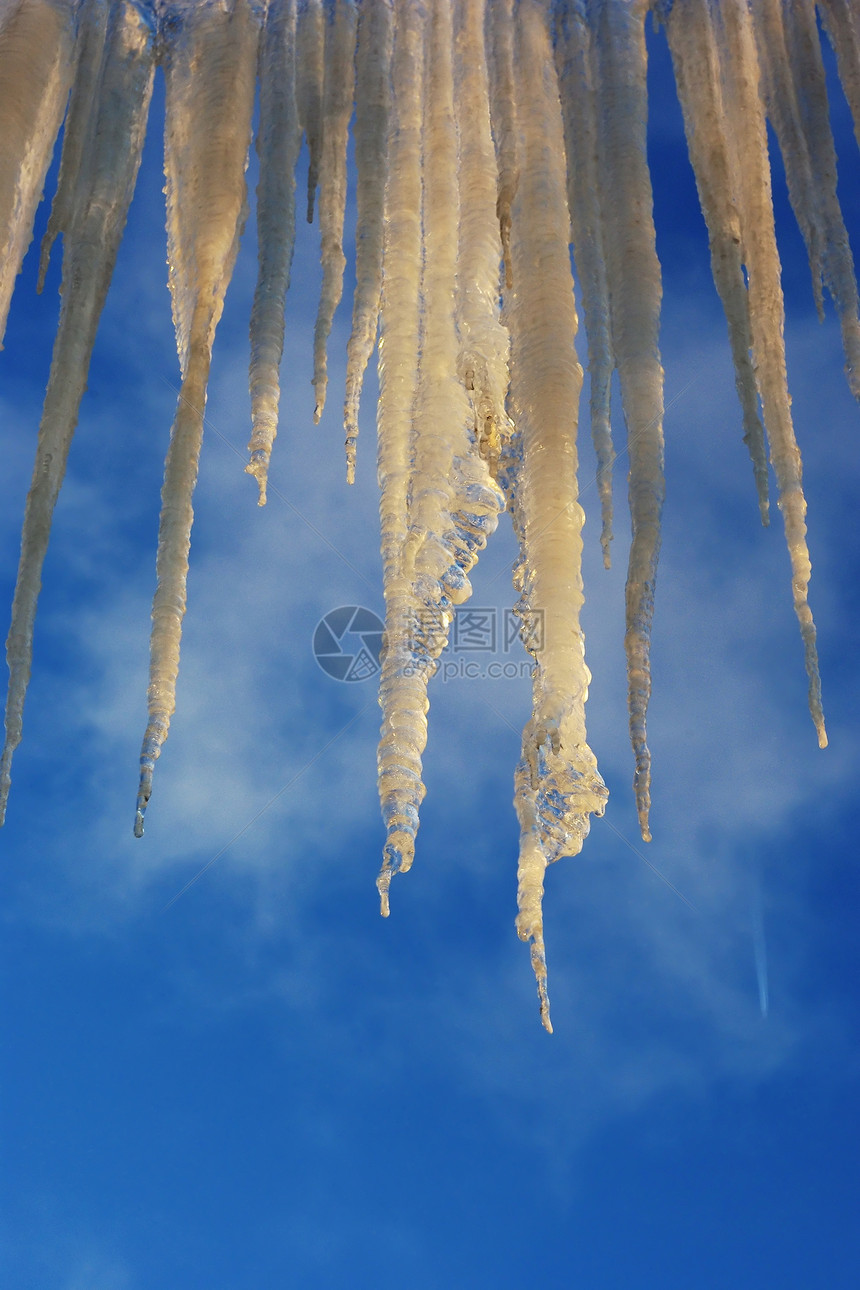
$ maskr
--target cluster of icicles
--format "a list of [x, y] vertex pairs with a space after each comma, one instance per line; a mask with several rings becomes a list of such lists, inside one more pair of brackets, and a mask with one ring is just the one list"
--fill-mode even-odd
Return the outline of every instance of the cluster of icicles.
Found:
[[[663, 498], [663, 378], [658, 343], [661, 290], [646, 152], [646, 17], [650, 9], [667, 34], [729, 338], [762, 517], [767, 522], [768, 449], [790, 552], [792, 593], [804, 644], [812, 716], [824, 746], [800, 461], [792, 426], [783, 348], [783, 303], [772, 210], [765, 118], [773, 124], [785, 161], [791, 199], [807, 244], [817, 302], [825, 284], [841, 318], [849, 382], [860, 396], [860, 325], [853, 263], [836, 192], [836, 168], [814, 0], [346, 0], [1, 0], [0, 28], [0, 334], [61, 122], [66, 120], [58, 185], [41, 254], [42, 278], [55, 237], [62, 233], [62, 305], [26, 514], [7, 656], [11, 675], [0, 781], [0, 810], [5, 811], [12, 754], [20, 740], [41, 569], [98, 323], [135, 184], [156, 66], [166, 81], [165, 155], [169, 276], [182, 382], [165, 468], [152, 631], [150, 681], [135, 832], [141, 834], [155, 766], [173, 714], [196, 478], [212, 345], [246, 212], [245, 176], [257, 91], [259, 277], [251, 321], [252, 428], [249, 466], [265, 503], [267, 470], [278, 423], [279, 371], [295, 224], [295, 167], [303, 135], [309, 151], [308, 219], [318, 198], [324, 280], [314, 336], [316, 418], [326, 399], [326, 343], [342, 290], [347, 134], [353, 117], [357, 182], [356, 285], [345, 399], [347, 474], [354, 475], [362, 378], [379, 332], [378, 470], [387, 622], [381, 681], [380, 797], [387, 834], [379, 888], [385, 914], [391, 877], [411, 867], [421, 799], [428, 688], [455, 609], [471, 593], [467, 575], [505, 508], [511, 513], [521, 552], [514, 574], [524, 644], [533, 654], [533, 705], [514, 782], [521, 831], [517, 931], [530, 944], [544, 1025], [550, 1029], [541, 907], [546, 864], [577, 852], [608, 796], [586, 739], [585, 704], [589, 682], [580, 623], [582, 511], [577, 498], [577, 412], [582, 384], [570, 252], [573, 245], [587, 333], [591, 428], [599, 463], [603, 551], [608, 565], [611, 536], [610, 380], [617, 371], [626, 423], [632, 536], [626, 594], [629, 713], [641, 834], [649, 838], [649, 646]], [[860, 131], [860, 34], [853, 0], [822, 0], [817, 7]], [[539, 649], [531, 629], [536, 612], [544, 617]]]

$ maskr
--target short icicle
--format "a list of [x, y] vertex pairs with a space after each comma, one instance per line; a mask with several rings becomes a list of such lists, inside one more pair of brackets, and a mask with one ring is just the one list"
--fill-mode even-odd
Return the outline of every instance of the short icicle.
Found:
[[314, 331], [314, 367], [313, 382], [315, 393], [314, 422], [319, 423], [325, 405], [327, 385], [327, 345], [335, 312], [341, 300], [346, 259], [343, 250], [343, 233], [347, 186], [347, 151], [348, 129], [353, 107], [356, 28], [356, 12], [354, 0], [335, 0], [333, 14], [326, 26], [325, 66], [319, 209], [323, 278], [319, 305]]
[[[192, 496], [196, 482], [212, 344], [235, 259], [246, 210], [245, 169], [250, 141], [260, 26], [259, 13], [248, 0], [233, 0], [229, 7], [196, 8], [187, 12], [184, 25], [168, 48], [166, 66], [165, 166], [167, 179], [169, 277], [182, 381], [165, 467], [156, 567], [157, 587], [153, 603], [147, 726], [141, 750], [141, 772], [134, 829], [137, 838], [143, 835], [145, 809], [151, 795], [154, 766], [166, 738], [175, 700], [193, 511]], [[205, 79], [196, 74], [201, 64], [210, 72]]]
[[460, 225], [457, 271], [457, 329], [459, 340], [458, 370], [472, 408], [475, 443], [493, 478], [497, 476], [503, 443], [510, 437], [513, 428], [505, 407], [509, 381], [509, 336], [500, 319], [500, 231], [496, 209], [497, 193], [497, 166], [490, 121], [488, 74], [484, 37], [486, 0], [455, 0], [455, 111], [460, 133]]
[[357, 214], [355, 268], [356, 278], [351, 333], [348, 341], [344, 422], [347, 482], [353, 483], [355, 476], [359, 406], [365, 371], [376, 340], [382, 284], [383, 218], [388, 165], [390, 79], [393, 30], [392, 0], [375, 0], [370, 4], [362, 4], [359, 11], [356, 58], [356, 92], [354, 140], [357, 181]]
[[305, 135], [309, 153], [309, 164], [307, 194], [307, 222], [312, 224], [321, 157], [323, 124], [322, 119], [322, 106], [324, 70], [325, 24], [322, 0], [298, 0], [296, 78], [296, 97], [300, 123]]
[[698, 195], [708, 229], [712, 273], [726, 317], [735, 373], [735, 382], [743, 414], [744, 440], [750, 452], [762, 524], [769, 524], [767, 452], [753, 364], [748, 292], [744, 276], [740, 217], [737, 201], [738, 186], [721, 83], [719, 54], [709, 0], [691, 0], [682, 6], [665, 2], [662, 9], [684, 121], [689, 153], [696, 179]]
[[301, 140], [295, 96], [295, 0], [271, 0], [267, 12], [260, 57], [260, 116], [257, 138], [260, 172], [257, 195], [258, 276], [250, 322], [251, 357], [249, 379], [251, 398], [252, 431], [246, 472], [255, 477], [259, 488], [258, 505], [266, 505], [268, 472], [274, 440], [277, 436], [280, 395], [279, 369], [283, 351], [285, 326], [284, 311], [290, 276], [296, 228], [295, 167]]

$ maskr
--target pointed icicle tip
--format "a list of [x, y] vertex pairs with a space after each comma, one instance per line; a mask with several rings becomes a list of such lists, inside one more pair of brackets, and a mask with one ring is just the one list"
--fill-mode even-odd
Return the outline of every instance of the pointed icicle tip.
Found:
[[133, 832], [136, 838], [141, 838], [144, 833], [144, 817], [149, 800], [151, 796], [154, 767], [154, 761], [145, 762], [142, 758], [142, 763]]
[[380, 898], [380, 915], [384, 918], [389, 917], [390, 913], [389, 891], [392, 873], [391, 869], [386, 868], [381, 871], [377, 878], [376, 883]]
[[258, 486], [258, 506], [262, 507], [267, 504], [267, 473], [265, 464], [259, 462], [251, 461], [245, 468], [245, 472], [254, 477]]

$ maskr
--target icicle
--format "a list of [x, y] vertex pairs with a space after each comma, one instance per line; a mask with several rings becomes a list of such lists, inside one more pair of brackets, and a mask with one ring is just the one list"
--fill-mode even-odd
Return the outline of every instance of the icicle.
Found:
[[75, 0], [12, 0], [0, 19], [0, 347], [2, 342], [15, 281], [32, 235], [33, 222], [65, 107], [74, 66]]
[[809, 705], [821, 748], [827, 744], [822, 708], [814, 625], [807, 598], [811, 567], [806, 538], [806, 504], [802, 488], [801, 458], [794, 435], [786, 377], [784, 345], [784, 310], [774, 226], [765, 122], [759, 91], [757, 58], [750, 16], [744, 0], [723, 0], [721, 11], [725, 29], [719, 46], [724, 53], [725, 101], [731, 116], [731, 136], [737, 151], [744, 254], [748, 272], [753, 355], [773, 467], [775, 471], [792, 569], [793, 599], [804, 645], [806, 667], [809, 678]]
[[[409, 524], [402, 556], [403, 595], [400, 603], [408, 631], [406, 664], [398, 667], [387, 688], [384, 729], [396, 729], [401, 758], [395, 777], [381, 763], [380, 786], [388, 835], [378, 882], [383, 912], [387, 912], [389, 886], [394, 873], [406, 871], [411, 866], [419, 805], [424, 795], [420, 761], [426, 741], [427, 686], [445, 644], [454, 606], [472, 594], [467, 575], [505, 503], [468, 435], [470, 408], [456, 368], [459, 348], [454, 311], [459, 230], [458, 152], [454, 108], [451, 7], [442, 0], [437, 0], [431, 11], [426, 70], [423, 153], [424, 202], [423, 329], [413, 425], [409, 497]], [[401, 774], [407, 756], [409, 775]]]
[[792, 206], [807, 247], [818, 314], [823, 319], [822, 280], [826, 284], [840, 316], [849, 384], [855, 397], [860, 399], [860, 326], [854, 264], [836, 190], [836, 156], [829, 120], [825, 75], [821, 55], [813, 0], [795, 0], [784, 6], [780, 0], [763, 0], [752, 9], [766, 105], [782, 151]]
[[494, 478], [497, 472], [503, 442], [513, 430], [505, 406], [509, 378], [508, 369], [509, 337], [499, 318], [500, 233], [496, 211], [497, 189], [497, 168], [490, 125], [487, 63], [484, 46], [485, 0], [455, 0], [455, 111], [460, 130], [460, 239], [457, 268], [457, 325], [460, 338], [458, 370], [472, 406], [476, 443]]
[[662, 289], [652, 212], [652, 194], [646, 156], [647, 97], [646, 92], [645, 5], [624, 0], [595, 0], [594, 44], [601, 99], [599, 150], [600, 201], [605, 225], [604, 244], [611, 303], [612, 342], [620, 381], [630, 463], [629, 498], [633, 531], [626, 587], [626, 645], [630, 733], [636, 764], [634, 783], [642, 839], [649, 841], [650, 756], [646, 740], [646, 714], [651, 691], [650, 638], [664, 494], [663, 461], [663, 376], [658, 345], [659, 319]]
[[256, 478], [259, 488], [259, 505], [265, 505], [268, 470], [274, 440], [277, 434], [280, 393], [279, 369], [283, 351], [285, 298], [288, 290], [295, 235], [295, 167], [300, 144], [300, 136], [295, 97], [295, 0], [270, 0], [260, 56], [260, 119], [256, 145], [261, 165], [257, 194], [257, 215], [259, 268], [250, 325], [251, 357], [249, 381], [252, 405], [252, 434], [248, 446], [250, 457], [246, 471]]
[[816, 216], [811, 164], [800, 120], [800, 110], [787, 55], [781, 0], [760, 0], [751, 12], [755, 34], [760, 72], [760, 87], [769, 117], [775, 129], [784, 161], [790, 200], [807, 249], [812, 279], [814, 297], [819, 320], [823, 319], [821, 228]]
[[[423, 260], [421, 162], [422, 137], [424, 8], [410, 0], [395, 0], [395, 33], [392, 70], [393, 96], [384, 225], [384, 264], [379, 343], [378, 464], [383, 580], [386, 611], [386, 633], [381, 665], [379, 701], [383, 716], [378, 754], [379, 794], [387, 835], [385, 862], [389, 882], [392, 871], [408, 869], [413, 859], [418, 807], [423, 797], [420, 754], [426, 734], [420, 723], [417, 731], [402, 723], [396, 704], [402, 675], [413, 669], [410, 586], [404, 572], [403, 555], [407, 532], [411, 426], [418, 375], [420, 279]], [[380, 885], [381, 911], [384, 917], [389, 913], [387, 883]]]
[[524, 730], [522, 757], [516, 772], [515, 803], [521, 828], [517, 928], [520, 939], [530, 942], [544, 1026], [550, 1029], [541, 905], [545, 865], [564, 855], [577, 855], [589, 830], [591, 813], [603, 813], [607, 793], [586, 740], [584, 707], [590, 682], [579, 619], [583, 598], [581, 567], [583, 512], [578, 502], [576, 432], [582, 374], [573, 345], [577, 325], [567, 237], [570, 223], [565, 190], [563, 135], [549, 33], [541, 0], [520, 0], [517, 10], [517, 118], [520, 132], [519, 183], [512, 224], [513, 291], [505, 300], [512, 341], [511, 402], [520, 440], [506, 457], [505, 472], [523, 557], [517, 573], [522, 638], [535, 660], [532, 716]]
[[[178, 349], [183, 378], [165, 466], [157, 560], [157, 587], [153, 604], [148, 704], [149, 715], [141, 752], [141, 773], [134, 832], [142, 836], [144, 813], [151, 793], [153, 772], [173, 715], [193, 511], [192, 494], [196, 481], [212, 343], [235, 258], [246, 211], [245, 171], [251, 132], [260, 14], [247, 0], [235, 0], [228, 8], [203, 6], [185, 10], [167, 49], [165, 150], [169, 276]], [[197, 74], [201, 65], [208, 70], [204, 79]]]
[[860, 147], [860, 19], [852, 0], [817, 0], [817, 6], [830, 41], [836, 55], [840, 80], [853, 117], [855, 136]]
[[490, 0], [488, 11], [490, 56], [489, 60], [491, 111], [498, 163], [497, 215], [499, 223], [505, 269], [505, 284], [509, 290], [512, 285], [512, 273], [510, 247], [512, 205], [516, 195], [518, 180], [516, 164], [516, 136], [517, 132], [513, 42], [513, 0]]
[[589, 360], [591, 432], [598, 464], [597, 479], [602, 514], [601, 543], [605, 568], [611, 565], [610, 546], [612, 538], [612, 471], [615, 458], [611, 435], [610, 408], [611, 377], [614, 368], [597, 166], [597, 96], [591, 68], [590, 36], [584, 0], [576, 0], [558, 10], [558, 38], [556, 50], [567, 159], [567, 187], [574, 252], [583, 298]]
[[335, 0], [333, 17], [326, 29], [322, 146], [320, 164], [320, 203], [319, 207], [323, 277], [319, 307], [314, 332], [314, 369], [313, 382], [316, 398], [314, 421], [319, 422], [325, 405], [327, 382], [327, 364], [326, 349], [334, 315], [342, 296], [345, 259], [342, 246], [347, 184], [346, 166], [348, 129], [353, 107], [356, 16], [354, 0]]
[[378, 323], [382, 279], [383, 217], [388, 161], [388, 136], [392, 34], [391, 0], [376, 0], [360, 7], [356, 59], [356, 93], [354, 139], [357, 175], [356, 282], [351, 333], [348, 344], [344, 420], [347, 478], [349, 483], [354, 482], [359, 404], [365, 371], [375, 342]]
[[10, 782], [12, 756], [21, 738], [23, 707], [31, 670], [34, 621], [51, 523], [84, 390], [98, 323], [111, 278], [139, 166], [153, 79], [153, 28], [134, 3], [121, 0], [112, 8], [107, 57], [99, 83], [89, 86], [93, 94], [92, 125], [87, 148], [79, 157], [81, 167], [74, 183], [74, 202], [69, 205], [64, 222], [62, 307], [38, 441], [33, 478], [26, 505], [20, 561], [6, 652], [10, 676], [5, 718], [6, 739], [0, 764], [0, 823], [4, 820]]
[[751, 356], [751, 339], [748, 294], [744, 277], [740, 219], [736, 199], [738, 186], [729, 139], [730, 132], [721, 91], [719, 59], [709, 0], [691, 0], [687, 3], [662, 6], [689, 151], [696, 178], [698, 194], [709, 232], [712, 274], [725, 311], [734, 366], [736, 386], [743, 413], [744, 438], [752, 460], [762, 524], [769, 524], [767, 459], [764, 432], [758, 409], [758, 394]]
[[839, 313], [846, 363], [846, 374], [854, 397], [860, 401], [860, 322], [858, 318], [858, 293], [852, 254], [837, 193], [837, 159], [830, 125], [826, 83], [813, 0], [795, 0], [785, 10], [787, 51], [799, 109], [799, 121], [810, 166], [812, 188], [810, 194], [813, 217], [819, 229], [820, 262], [823, 279]]
[[58, 234], [65, 231], [71, 218], [75, 200], [75, 186], [82, 167], [82, 160], [92, 143], [98, 88], [102, 73], [108, 18], [108, 0], [84, 0], [79, 14], [74, 77], [64, 128], [59, 178], [46, 231], [40, 249], [40, 263], [37, 291], [42, 292], [52, 247]]
[[296, 96], [300, 124], [305, 134], [309, 152], [309, 162], [307, 200], [307, 222], [312, 224], [316, 190], [318, 185], [322, 143], [322, 105], [324, 70], [324, 34], [325, 28], [322, 0], [299, 0], [297, 25]]

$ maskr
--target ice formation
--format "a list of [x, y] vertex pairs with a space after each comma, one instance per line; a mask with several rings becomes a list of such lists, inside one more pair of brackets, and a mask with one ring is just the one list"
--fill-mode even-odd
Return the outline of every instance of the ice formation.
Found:
[[53, 241], [62, 233], [62, 305], [26, 511], [7, 653], [10, 676], [0, 777], [0, 813], [5, 816], [13, 752], [20, 741], [41, 569], [98, 323], [135, 184], [156, 68], [164, 72], [169, 279], [182, 383], [164, 472], [148, 701], [135, 832], [141, 834], [153, 771], [173, 713], [196, 477], [212, 345], [247, 210], [245, 178], [257, 87], [259, 277], [251, 317], [252, 428], [249, 465], [262, 503], [278, 421], [279, 373], [296, 217], [295, 169], [303, 137], [309, 152], [307, 219], [320, 218], [323, 283], [314, 337], [313, 378], [318, 418], [327, 393], [326, 346], [343, 288], [348, 133], [355, 114], [356, 274], [344, 409], [348, 479], [354, 478], [362, 378], [379, 333], [378, 456], [386, 629], [381, 681], [380, 797], [387, 836], [378, 887], [387, 914], [391, 878], [412, 865], [423, 784], [429, 686], [455, 610], [470, 595], [469, 571], [507, 508], [520, 544], [514, 577], [523, 643], [533, 656], [533, 707], [514, 780], [520, 831], [517, 930], [531, 948], [543, 1023], [550, 1028], [541, 906], [546, 865], [578, 850], [608, 796], [586, 738], [585, 707], [590, 679], [580, 625], [582, 524], [577, 485], [577, 420], [581, 384], [571, 250], [582, 292], [605, 563], [612, 538], [610, 383], [617, 372], [627, 434], [632, 533], [625, 595], [629, 714], [640, 830], [649, 839], [650, 763], [645, 731], [650, 688], [649, 647], [663, 504], [663, 377], [659, 349], [661, 287], [646, 150], [646, 20], [650, 12], [667, 37], [728, 333], [762, 520], [768, 522], [767, 455], [775, 473], [819, 743], [826, 744], [811, 610], [805, 504], [786, 375], [780, 269], [774, 229], [766, 124], [770, 120], [784, 158], [790, 197], [807, 248], [818, 310], [826, 287], [839, 314], [851, 391], [860, 398], [860, 327], [854, 264], [839, 203], [819, 26], [829, 37], [860, 140], [860, 13], [851, 1], [785, 0], [61, 0], [0, 0], [0, 340], [60, 126], [65, 119], [59, 179], [41, 255], [42, 281]]

